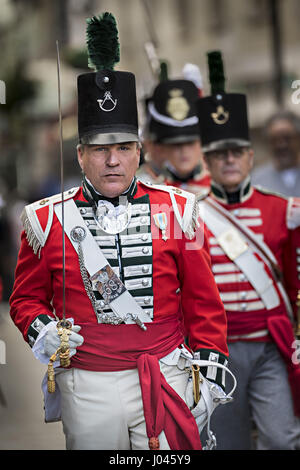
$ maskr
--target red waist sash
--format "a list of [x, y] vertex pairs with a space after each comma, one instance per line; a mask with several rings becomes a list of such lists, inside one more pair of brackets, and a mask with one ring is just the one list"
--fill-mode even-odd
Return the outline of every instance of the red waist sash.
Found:
[[115, 325], [87, 323], [79, 324], [81, 328], [80, 333], [84, 338], [84, 344], [77, 349], [76, 355], [71, 358], [71, 367], [95, 371], [117, 371], [137, 368], [141, 387], [145, 419], [150, 448], [158, 448], [158, 435], [164, 431], [171, 450], [201, 450], [201, 444], [198, 429], [195, 420], [186, 404], [166, 381], [160, 370], [158, 360], [169, 353], [184, 341], [177, 318], [174, 316], [161, 319], [151, 323], [146, 323], [147, 331], [143, 331], [140, 327], [134, 324], [126, 325]]
[[269, 316], [276, 315], [285, 315], [283, 307], [280, 306], [268, 311], [267, 309], [264, 309], [256, 311], [227, 311], [228, 327], [228, 336], [237, 336], [241, 335], [250, 334], [256, 331], [264, 330], [268, 328], [267, 324]]

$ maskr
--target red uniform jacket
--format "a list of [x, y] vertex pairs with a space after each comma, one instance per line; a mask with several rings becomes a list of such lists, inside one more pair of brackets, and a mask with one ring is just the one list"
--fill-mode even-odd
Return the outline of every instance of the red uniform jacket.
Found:
[[[220, 199], [216, 198], [220, 204], [266, 243], [275, 256], [283, 275], [283, 282], [296, 317], [296, 303], [297, 295], [300, 285], [300, 200], [295, 198], [286, 198], [257, 189], [251, 188], [248, 194], [244, 197], [242, 202], [231, 204], [226, 203]], [[261, 320], [266, 310], [259, 295], [242, 272], [225, 254], [212, 232], [208, 228], [207, 233], [209, 244], [213, 270], [218, 288], [227, 313], [229, 342], [239, 338], [256, 341], [265, 339], [265, 334], [258, 335], [262, 324]], [[280, 302], [278, 309], [282, 312], [287, 313], [280, 291], [274, 283]], [[263, 263], [262, 259], [256, 253], [257, 258]], [[253, 338], [252, 333], [258, 334]], [[265, 270], [270, 273], [266, 265]]]
[[[263, 297], [250, 281], [251, 274], [246, 275], [247, 270], [241, 270], [238, 264], [231, 260], [224, 251], [225, 247], [211, 220], [207, 232], [214, 275], [227, 314], [228, 324], [228, 342], [241, 341], [275, 341], [286, 365], [294, 403], [295, 413], [300, 417], [300, 370], [299, 361], [293, 360], [295, 349], [295, 340], [293, 328], [296, 319], [297, 309], [296, 301], [300, 286], [300, 198], [287, 198], [274, 194], [262, 189], [251, 187], [250, 183], [244, 186], [244, 192], [241, 196], [239, 202], [229, 204], [220, 188], [212, 186], [213, 191], [210, 196], [215, 200], [241, 223], [253, 232], [257, 238], [261, 238], [272, 252], [282, 273], [282, 282], [284, 289], [279, 288], [268, 265], [258, 251], [254, 249], [254, 256], [259, 260], [264, 271], [269, 277], [272, 288], [272, 296], [276, 301], [276, 305], [267, 307]], [[284, 301], [284, 291], [290, 302], [294, 318], [289, 319], [288, 310]], [[205, 223], [205, 208], [202, 216]], [[204, 198], [203, 203], [204, 209], [206, 204]]]
[[199, 172], [196, 173], [191, 177], [186, 180], [180, 180], [175, 178], [170, 172], [166, 171], [166, 176], [165, 183], [182, 189], [196, 194], [204, 194], [209, 192], [210, 188], [211, 181], [211, 177], [209, 173], [206, 168], [202, 168]]
[[[151, 236], [145, 247], [147, 254], [144, 259], [140, 249], [138, 254], [128, 255], [123, 239], [119, 243], [120, 258], [115, 256], [117, 241], [113, 235], [113, 246], [103, 249], [111, 266], [118, 269], [124, 283], [129, 282], [128, 289], [144, 308], [150, 307], [154, 321], [162, 317], [178, 315], [180, 299], [178, 293], [180, 289], [183, 315], [191, 349], [204, 351], [204, 358], [211, 350], [221, 354], [223, 364], [228, 353], [226, 338], [227, 330], [226, 317], [211, 268], [211, 264], [207, 241], [199, 228], [197, 236], [191, 241], [183, 233], [174, 214], [169, 192], [138, 183], [133, 199], [133, 216], [131, 222], [132, 227], [137, 227], [136, 234], [142, 224], [146, 225]], [[24, 220], [25, 230], [22, 234], [22, 241], [16, 271], [14, 288], [10, 301], [12, 319], [23, 334], [26, 341], [33, 342], [42, 326], [54, 317], [54, 311], [58, 318], [62, 318], [62, 229], [53, 209], [60, 196], [54, 196], [48, 200], [40, 201], [31, 205]], [[68, 238], [65, 236], [66, 284], [66, 316], [74, 318], [74, 323], [91, 322], [97, 324], [97, 318], [85, 290], [79, 267], [78, 256]], [[91, 208], [81, 188], [66, 193], [66, 197], [72, 197], [82, 213], [88, 215]], [[133, 277], [126, 277], [126, 268], [134, 265], [152, 267], [144, 284], [144, 277], [137, 276], [135, 284]], [[153, 216], [157, 213], [165, 213], [167, 218], [166, 240], [162, 240], [162, 232], [156, 225]], [[179, 210], [183, 213], [186, 202], [185, 192], [175, 193], [175, 187], [174, 192]], [[93, 219], [85, 220], [91, 230]], [[145, 216], [139, 213], [145, 209]], [[143, 285], [138, 284], [142, 278]]]

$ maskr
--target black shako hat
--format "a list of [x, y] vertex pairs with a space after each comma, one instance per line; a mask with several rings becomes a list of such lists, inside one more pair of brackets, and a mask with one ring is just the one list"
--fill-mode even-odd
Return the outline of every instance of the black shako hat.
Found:
[[223, 67], [222, 57], [219, 51], [208, 52], [209, 77], [211, 86], [211, 96], [204, 97], [199, 99], [196, 104], [197, 113], [199, 120], [200, 135], [203, 152], [207, 152], [235, 147], [248, 147], [252, 145], [249, 138], [249, 129], [247, 111], [247, 102], [245, 94], [233, 93], [226, 93], [224, 89], [225, 79]]
[[129, 72], [115, 71], [114, 66], [119, 60], [119, 47], [117, 26], [114, 16], [107, 12], [100, 16], [87, 19], [87, 44], [89, 60], [88, 66], [95, 71], [79, 75], [77, 80], [78, 102], [78, 131], [80, 144], [112, 144], [139, 140], [138, 135], [138, 120], [135, 75]]
[[199, 97], [199, 90], [192, 81], [183, 79], [173, 80], [166, 79], [157, 85], [151, 97], [147, 99], [147, 108], [148, 130], [149, 138], [153, 141], [163, 143], [181, 143], [195, 140], [199, 140], [199, 128], [195, 105], [196, 101]]

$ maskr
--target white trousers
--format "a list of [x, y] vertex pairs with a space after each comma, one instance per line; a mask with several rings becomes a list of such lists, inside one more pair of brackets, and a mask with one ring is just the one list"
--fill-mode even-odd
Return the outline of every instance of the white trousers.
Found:
[[[139, 378], [137, 369], [113, 372], [94, 372], [74, 368], [61, 372], [57, 377], [57, 381], [61, 394], [61, 402], [63, 429], [66, 437], [66, 448], [72, 450], [148, 450], [148, 443]], [[167, 381], [183, 400], [189, 374], [186, 369], [182, 370], [176, 365], [171, 366], [160, 363], [161, 370]], [[160, 449], [165, 450], [170, 449], [164, 431], [159, 437]]]

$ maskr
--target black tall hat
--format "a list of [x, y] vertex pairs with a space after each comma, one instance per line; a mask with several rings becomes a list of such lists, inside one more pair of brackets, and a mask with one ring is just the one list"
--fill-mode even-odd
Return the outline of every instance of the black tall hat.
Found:
[[168, 80], [166, 70], [160, 83], [156, 87], [151, 97], [146, 100], [147, 107], [148, 131], [150, 139], [156, 142], [167, 143], [180, 143], [199, 139], [199, 132], [198, 119], [195, 105], [196, 101], [199, 97], [199, 90], [192, 81], [183, 79], [173, 80]]
[[218, 51], [208, 52], [209, 77], [211, 86], [211, 96], [201, 98], [196, 102], [197, 113], [199, 120], [199, 126], [203, 152], [207, 152], [215, 150], [236, 147], [247, 147], [251, 145], [249, 137], [249, 129], [247, 111], [247, 102], [245, 94], [231, 93], [224, 92], [225, 78], [221, 53]]
[[114, 71], [114, 66], [119, 60], [119, 47], [117, 26], [114, 16], [107, 12], [100, 16], [87, 19], [87, 44], [89, 59], [89, 67], [94, 69], [94, 72], [79, 75], [77, 82], [78, 98], [78, 130], [80, 142], [86, 144], [109, 144], [133, 141], [138, 141], [138, 121], [135, 77], [131, 72]]

